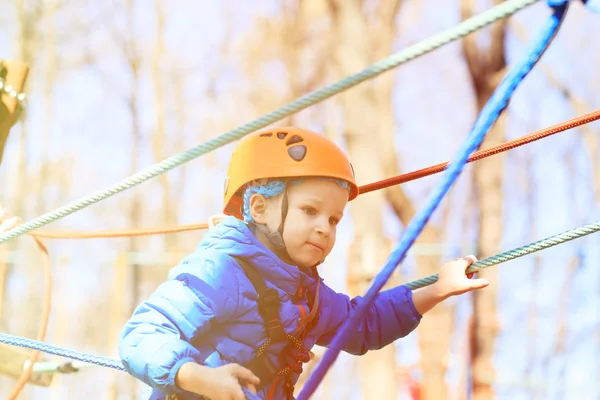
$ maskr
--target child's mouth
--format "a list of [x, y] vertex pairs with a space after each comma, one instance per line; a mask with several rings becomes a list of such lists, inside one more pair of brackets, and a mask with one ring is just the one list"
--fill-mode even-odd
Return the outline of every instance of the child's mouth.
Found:
[[315, 249], [320, 250], [318, 251], [323, 251], [323, 248], [320, 246], [316, 244], [309, 242], [307, 242], [308, 245]]

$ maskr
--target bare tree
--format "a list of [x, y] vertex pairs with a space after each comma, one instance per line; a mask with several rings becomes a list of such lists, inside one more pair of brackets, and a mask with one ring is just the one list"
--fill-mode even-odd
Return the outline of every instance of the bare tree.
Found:
[[[155, 120], [155, 129], [153, 137], [153, 148], [156, 160], [160, 161], [166, 157], [165, 147], [166, 143], [165, 112], [166, 112], [164, 82], [164, 72], [162, 66], [162, 62], [165, 56], [164, 41], [164, 35], [165, 15], [163, 7], [163, 2], [160, 0], [155, 0], [154, 5], [157, 22], [156, 27], [156, 32], [155, 43], [152, 61], [152, 81], [154, 90]], [[175, 208], [171, 203], [169, 181], [167, 174], [161, 174], [159, 177], [162, 194], [162, 221], [163, 225], [169, 225], [172, 220], [172, 215]], [[170, 251], [173, 236], [168, 235], [164, 238], [166, 246], [166, 252]]]
[[[495, 375], [493, 365], [494, 342], [498, 331], [498, 325], [496, 308], [497, 288], [497, 269], [491, 268], [480, 272], [480, 276], [490, 280], [490, 286], [484, 290], [473, 293], [474, 315], [472, 330], [472, 378], [474, 399], [492, 399], [494, 395], [492, 383]], [[474, 187], [477, 194], [480, 217], [478, 240], [478, 259], [498, 253], [503, 224], [502, 202], [503, 155], [480, 160], [473, 168]], [[506, 21], [503, 20], [492, 25], [489, 30], [490, 42], [487, 52], [479, 49], [476, 40], [477, 35], [470, 35], [463, 39], [463, 51], [471, 76], [472, 83], [477, 102], [477, 110], [481, 110], [495, 90], [506, 67], [504, 44]], [[497, 145], [505, 140], [505, 118], [502, 114], [497, 122], [487, 134], [482, 146], [489, 147]], [[474, 14], [474, 0], [461, 0], [461, 16], [465, 20]], [[494, 4], [499, 4], [501, 0], [494, 0]]]
[[[186, 102], [184, 95], [184, 89], [189, 79], [187, 74], [177, 69], [174, 65], [174, 60], [171, 60], [173, 65], [169, 73], [170, 78], [169, 85], [172, 90], [172, 102], [174, 111], [175, 129], [177, 134], [174, 140], [174, 148], [176, 152], [185, 150], [186, 143], [184, 134], [186, 125], [188, 121]], [[168, 216], [169, 223], [173, 223], [179, 219], [179, 213], [180, 209], [179, 205], [176, 201], [182, 198], [187, 175], [187, 164], [178, 167], [178, 185], [170, 184], [168, 193], [171, 200], [165, 207], [169, 207]], [[171, 239], [167, 239], [167, 251], [171, 252], [181, 252], [183, 247], [182, 242], [177, 235], [171, 235]]]
[[[354, 162], [358, 180], [366, 183], [401, 174], [393, 138], [395, 122], [391, 99], [394, 75], [388, 73], [341, 96], [345, 115], [348, 148]], [[335, 43], [344, 58], [336, 58], [342, 75], [353, 73], [391, 53], [397, 32], [395, 21], [400, 8], [400, 1], [379, 1], [371, 16], [372, 24], [368, 26], [368, 16], [357, 11], [357, 5], [335, 3], [334, 8], [342, 37]], [[380, 245], [382, 239], [381, 210], [387, 201], [405, 227], [415, 215], [415, 207], [400, 186], [386, 188], [382, 193], [370, 193], [356, 200], [353, 205], [353, 217], [358, 235], [352, 247], [355, 251], [350, 258], [355, 257], [355, 269], [350, 271], [352, 282], [363, 281], [358, 288], [354, 285], [350, 290], [354, 293], [363, 293], [372, 278], [380, 269], [390, 250]], [[452, 326], [452, 314], [448, 307], [440, 306], [430, 311], [419, 327], [419, 339], [422, 357], [420, 365], [423, 376], [420, 389], [423, 399], [433, 399], [448, 398], [444, 379], [445, 368], [442, 360], [446, 358], [449, 348]], [[418, 276], [427, 276], [437, 272], [440, 265], [440, 257], [436, 255], [418, 255], [416, 259]], [[428, 223], [416, 243], [438, 243], [441, 239], [441, 229]], [[395, 380], [393, 376], [383, 374], [378, 382], [370, 379], [365, 394], [382, 387], [389, 387], [388, 396], [392, 396], [396, 389], [388, 380]], [[365, 368], [371, 371], [378, 365], [392, 365], [393, 346], [389, 346], [386, 355], [379, 355], [386, 360], [364, 360]], [[389, 284], [394, 286], [399, 283], [396, 277]], [[373, 154], [378, 154], [378, 160], [373, 160]], [[378, 248], [378, 254], [368, 247]]]
[[[447, 358], [453, 326], [452, 308], [445, 304], [441, 304], [428, 312], [427, 317], [422, 320], [418, 329], [421, 356], [420, 367], [423, 377], [420, 383], [420, 394], [423, 399], [440, 399], [448, 397], [445, 379], [445, 367], [443, 360]], [[378, 134], [380, 138], [378, 153], [380, 162], [383, 166], [384, 178], [400, 175], [399, 162], [394, 143], [394, 111], [392, 106], [393, 74], [389, 73], [377, 78], [374, 82], [376, 105], [380, 127]], [[391, 53], [397, 32], [395, 21], [400, 7], [399, 1], [381, 1], [375, 13], [377, 19], [372, 36], [372, 45], [375, 50], [373, 62], [383, 58]], [[384, 196], [403, 226], [407, 226], [416, 213], [416, 207], [400, 186], [395, 186], [384, 189]], [[417, 254], [415, 259], [418, 276], [427, 276], [438, 273], [442, 258], [438, 255], [427, 255]], [[415, 245], [441, 243], [445, 223], [438, 227], [430, 223], [425, 226], [415, 243]]]
[[[44, 17], [46, 24], [44, 32], [44, 51], [45, 55], [44, 70], [44, 80], [43, 89], [45, 101], [44, 102], [44, 119], [45, 121], [41, 139], [41, 149], [49, 149], [48, 145], [51, 141], [51, 134], [53, 125], [55, 109], [54, 102], [52, 97], [57, 73], [56, 36], [56, 0], [46, 0], [44, 3]], [[48, 163], [42, 161], [40, 168], [41, 168], [37, 182], [37, 201], [35, 214], [39, 215], [45, 210], [44, 191], [49, 174], [48, 167]], [[48, 154], [41, 153], [42, 160], [48, 159]]]
[[[17, 0], [17, 6], [19, 33], [19, 49], [20, 53], [19, 58], [21, 60], [33, 70], [35, 70], [35, 55], [39, 46], [39, 36], [38, 27], [44, 11], [43, 2], [39, 0], [27, 3], [23, 0]], [[27, 119], [24, 119], [21, 124], [18, 164], [17, 171], [19, 175], [16, 181], [18, 186], [13, 189], [13, 197], [16, 201], [12, 211], [15, 215], [24, 215], [24, 203], [20, 201], [26, 191], [28, 166], [27, 157], [28, 128]]]
[[[142, 147], [143, 135], [140, 124], [140, 112], [138, 102], [138, 92], [140, 88], [143, 58], [136, 38], [135, 23], [135, 0], [127, 0], [124, 4], [123, 14], [125, 19], [123, 31], [119, 30], [116, 25], [109, 26], [111, 36], [122, 56], [129, 74], [129, 89], [125, 97], [125, 103], [130, 117], [131, 155], [129, 168], [132, 174], [139, 170], [139, 163]], [[133, 312], [140, 298], [141, 268], [135, 261], [127, 268], [131, 275], [127, 280], [130, 285], [126, 301], [129, 303], [129, 315]], [[128, 222], [130, 227], [139, 227], [142, 219], [142, 202], [138, 191], [131, 191], [130, 196]], [[136, 255], [141, 247], [141, 239], [131, 236], [127, 241], [127, 251]], [[125, 377], [127, 388], [132, 398], [136, 397], [136, 381], [130, 377]], [[122, 391], [118, 382], [111, 382], [110, 396], [114, 399]]]
[[[580, 132], [591, 163], [591, 167], [594, 194], [597, 205], [600, 205], [600, 157], [597, 156], [600, 149], [600, 141], [597, 134], [597, 130], [588, 124], [577, 128]], [[539, 60], [536, 68], [541, 69], [551, 85], [563, 95], [577, 115], [581, 115], [589, 111], [589, 106], [583, 96], [578, 95], [559, 79], [549, 66], [543, 60]], [[524, 27], [518, 22], [511, 20], [511, 29], [518, 35], [521, 40], [526, 41], [527, 37]]]
[[[391, 79], [378, 82], [378, 91], [371, 85], [364, 84], [340, 95], [339, 99], [343, 113], [345, 138], [350, 156], [354, 165], [357, 181], [367, 183], [383, 179], [392, 167], [389, 163], [397, 160], [382, 150], [393, 138], [393, 116], [391, 112]], [[376, 38], [372, 36], [371, 26], [363, 10], [363, 2], [330, 0], [330, 6], [334, 21], [335, 47], [332, 51], [335, 71], [342, 77], [356, 72], [373, 62], [373, 46], [377, 43], [378, 54], [389, 53], [393, 43], [395, 17], [399, 7], [399, 1], [381, 1], [377, 6], [380, 11]], [[351, 211], [355, 233], [349, 256], [349, 295], [362, 295], [387, 258], [390, 249], [381, 245], [387, 242], [383, 235], [383, 222], [381, 213], [386, 200], [385, 192], [378, 191], [358, 197], [352, 204]], [[374, 398], [387, 399], [395, 398], [398, 392], [394, 345], [375, 351], [371, 351], [359, 359], [359, 377], [362, 393]], [[375, 161], [374, 154], [385, 154], [385, 162]], [[393, 280], [387, 286], [398, 283]]]
[[[29, 67], [31, 71], [35, 71], [36, 54], [40, 44], [39, 24], [43, 15], [43, 3], [39, 0], [28, 2], [19, 0], [15, 3], [16, 9], [18, 33], [18, 59]], [[28, 191], [29, 174], [30, 166], [27, 160], [27, 145], [29, 138], [28, 120], [24, 117], [15, 133], [19, 134], [16, 166], [14, 170], [15, 178], [12, 180], [13, 184], [10, 189], [10, 200], [4, 204], [12, 214], [23, 218], [27, 211], [23, 198]], [[25, 298], [18, 304], [11, 305], [11, 314], [20, 315], [24, 318], [19, 319], [19, 323], [15, 325], [15, 319], [11, 321], [9, 313], [4, 314], [6, 322], [15, 333], [30, 337], [35, 337], [41, 312], [41, 297], [37, 288], [29, 287], [25, 294]], [[8, 276], [5, 282], [9, 283], [15, 276], [23, 276], [30, 277], [39, 275], [39, 268], [33, 261], [37, 255], [34, 248], [30, 248], [31, 243], [14, 241], [5, 245], [7, 252], [24, 251], [18, 262], [28, 258], [29, 250], [35, 255], [31, 263], [15, 264], [11, 263], [7, 265]], [[22, 398], [27, 399], [30, 392], [26, 386], [21, 395]], [[28, 91], [30, 91], [32, 78], [29, 78]], [[8, 385], [0, 385], [12, 387], [13, 382]], [[18, 265], [19, 269], [13, 268]]]

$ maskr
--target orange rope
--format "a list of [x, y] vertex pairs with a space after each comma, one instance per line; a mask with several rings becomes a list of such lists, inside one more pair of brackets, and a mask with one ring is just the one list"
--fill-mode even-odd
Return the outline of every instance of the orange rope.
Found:
[[[476, 152], [469, 157], [468, 162], [476, 161], [523, 145], [573, 128], [600, 119], [600, 110], [595, 111], [535, 132], [534, 133], [489, 149]], [[447, 166], [449, 162], [445, 162], [439, 164], [369, 184], [359, 187], [359, 194], [362, 194], [387, 187], [404, 183], [437, 173], [443, 171]]]
[[35, 231], [29, 234], [35, 236], [51, 239], [79, 239], [102, 238], [110, 238], [136, 236], [142, 236], [159, 234], [174, 233], [187, 231], [207, 229], [209, 224], [205, 223], [200, 223], [198, 224], [185, 225], [162, 228], [147, 228], [124, 230], [117, 231], [113, 230], [107, 231], [85, 232], [80, 232], [74, 231], [70, 232], [64, 231]]
[[[164, 234], [206, 229], [210, 226], [207, 222], [189, 225], [175, 226], [164, 228], [148, 228], [113, 231], [86, 232], [38, 231], [31, 232], [30, 235], [52, 239], [78, 239], [101, 238], [110, 238]], [[600, 109], [552, 126], [492, 148], [475, 152], [469, 157], [468, 162], [476, 161], [523, 145], [591, 122], [600, 119]], [[447, 167], [448, 161], [439, 164], [365, 185], [359, 187], [359, 194], [362, 194], [404, 183], [441, 172]]]
[[[46, 336], [51, 308], [52, 282], [52, 278], [50, 260], [48, 250], [44, 243], [34, 234], [33, 237], [42, 255], [42, 262], [44, 270], [44, 293], [43, 306], [40, 326], [38, 331], [37, 340], [43, 342]], [[28, 365], [22, 372], [14, 388], [9, 396], [9, 400], [15, 400], [18, 396], [30, 378], [35, 364], [39, 358], [40, 352], [36, 350], [32, 352], [28, 360]], [[4, 215], [0, 215], [0, 221], [1, 223]], [[17, 224], [22, 223], [21, 219], [17, 220]]]

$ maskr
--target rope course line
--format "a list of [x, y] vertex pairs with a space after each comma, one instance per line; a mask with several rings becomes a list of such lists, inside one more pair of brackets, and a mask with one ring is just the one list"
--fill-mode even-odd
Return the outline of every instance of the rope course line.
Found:
[[[51, 310], [52, 286], [52, 272], [48, 250], [43, 241], [38, 236], [32, 236], [41, 254], [44, 276], [44, 289], [42, 309], [42, 313], [37, 335], [37, 340], [42, 341], [45, 339], [49, 322], [49, 318]], [[17, 398], [19, 394], [31, 377], [34, 368], [40, 355], [40, 351], [33, 351], [29, 356], [13, 389], [9, 395], [8, 399], [13, 400]], [[0, 205], [0, 225], [8, 224], [9, 226], [20, 223], [20, 218], [7, 216], [5, 211]]]
[[[561, 123], [537, 131], [533, 133], [488, 149], [478, 151], [474, 153], [467, 159], [467, 163], [480, 160], [533, 142], [550, 136], [600, 119], [600, 110], [594, 111]], [[362, 186], [359, 189], [359, 194], [362, 194], [396, 185], [401, 184], [444, 171], [449, 163], [448, 161], [428, 167]]]
[[[211, 223], [194, 224], [174, 226], [159, 228], [142, 228], [122, 230], [90, 231], [63, 231], [37, 230], [27, 233], [30, 235], [48, 239], [78, 239], [111, 238], [177, 233], [189, 231], [208, 229]], [[547, 137], [600, 119], [600, 109], [540, 130], [530, 134], [488, 149], [477, 151], [470, 156], [467, 161], [469, 163], [504, 152]], [[441, 172], [449, 165], [448, 161], [441, 163], [368, 184], [363, 185], [359, 187], [359, 195], [415, 180]]]
[[208, 141], [198, 146], [166, 159], [123, 180], [52, 211], [24, 223], [0, 235], [0, 245], [19, 236], [48, 224], [114, 195], [140, 184], [163, 173], [223, 146], [248, 134], [298, 112], [333, 96], [415, 58], [430, 52], [446, 44], [458, 39], [494, 22], [513, 14], [522, 9], [537, 2], [539, 0], [508, 0], [476, 16], [470, 18], [455, 26], [395, 54], [337, 82], [308, 94], [268, 114]]
[[[595, 233], [600, 231], [600, 220], [596, 222], [555, 235], [478, 261], [472, 264], [467, 271], [467, 273], [476, 272], [481, 269], [486, 268], [506, 262], [573, 240]], [[124, 371], [123, 365], [119, 359], [87, 353], [52, 345], [40, 341], [2, 333], [0, 333], [0, 343], [37, 350], [50, 354], [79, 361], [85, 363], [97, 365]], [[437, 274], [423, 278], [404, 284], [413, 290], [427, 286], [434, 283], [437, 279]]]
[[123, 371], [125, 370], [120, 360], [115, 358], [101, 356], [97, 355], [51, 345], [43, 342], [31, 339], [0, 333], [0, 342], [6, 344], [41, 351], [45, 353], [75, 360], [82, 362], [101, 366]]

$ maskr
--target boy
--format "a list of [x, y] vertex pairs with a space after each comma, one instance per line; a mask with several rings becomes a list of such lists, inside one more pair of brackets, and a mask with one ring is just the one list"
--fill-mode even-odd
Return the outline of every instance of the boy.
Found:
[[[347, 202], [359, 195], [352, 167], [343, 151], [322, 135], [298, 128], [274, 128], [250, 135], [241, 141], [232, 156], [225, 186], [224, 213], [230, 215], [204, 236], [196, 251], [171, 270], [168, 280], [159, 286], [153, 295], [139, 306], [125, 327], [119, 346], [122, 361], [128, 372], [154, 389], [150, 399], [244, 399], [249, 396], [265, 399], [293, 399], [293, 386], [302, 370], [302, 364], [310, 359], [310, 350], [315, 344], [327, 346], [362, 297], [352, 299], [329, 288], [318, 275], [317, 267], [332, 250], [336, 237], [336, 226], [342, 217]], [[482, 279], [470, 280], [464, 271], [476, 259], [472, 256], [442, 265], [438, 282], [413, 294], [405, 285], [379, 293], [370, 310], [344, 347], [345, 352], [358, 355], [387, 345], [415, 329], [423, 315], [438, 303], [451, 296], [487, 286], [488, 282]]]

